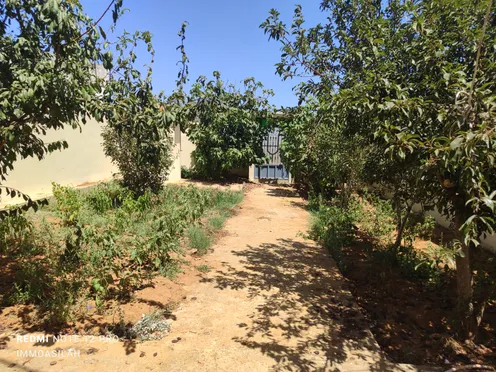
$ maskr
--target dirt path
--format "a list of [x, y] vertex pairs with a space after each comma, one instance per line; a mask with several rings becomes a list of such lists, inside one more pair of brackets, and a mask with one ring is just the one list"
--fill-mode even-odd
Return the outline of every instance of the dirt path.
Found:
[[[91, 370], [108, 371], [274, 371], [416, 371], [413, 367], [405, 365], [392, 365], [386, 361], [336, 267], [323, 248], [300, 236], [307, 230], [309, 216], [301, 199], [289, 188], [263, 186], [252, 189], [246, 196], [237, 215], [226, 222], [225, 236], [220, 239], [207, 259], [207, 264], [214, 269], [199, 280], [182, 282], [186, 295], [175, 315], [171, 333], [162, 340], [143, 343], [107, 343], [100, 340], [60, 341], [52, 345], [42, 347], [12, 339], [7, 342], [7, 348], [0, 351], [0, 369], [11, 371], [81, 371]], [[80, 357], [31, 358], [19, 357], [19, 350], [57, 351], [62, 353], [80, 349]]]

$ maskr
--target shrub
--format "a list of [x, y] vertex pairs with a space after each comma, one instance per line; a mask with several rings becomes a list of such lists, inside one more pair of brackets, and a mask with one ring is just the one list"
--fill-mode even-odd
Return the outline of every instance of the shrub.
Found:
[[357, 210], [357, 223], [362, 231], [364, 231], [375, 243], [387, 246], [391, 244], [394, 232], [396, 229], [395, 216], [391, 201], [382, 199], [372, 194], [368, 194], [363, 197], [360, 207]]
[[342, 248], [352, 242], [355, 234], [355, 213], [351, 207], [344, 208], [333, 205], [329, 205], [321, 204], [317, 211], [313, 212], [312, 221], [310, 232], [310, 237], [323, 243], [324, 247], [328, 249], [338, 266], [342, 271], [346, 271], [346, 262], [342, 253]]
[[151, 133], [158, 133], [162, 132], [152, 123], [147, 123], [143, 128], [142, 132], [138, 135], [123, 131], [120, 131], [109, 126], [105, 127], [102, 133], [105, 152], [112, 160], [116, 164], [123, 179], [123, 185], [134, 193], [140, 195], [149, 190], [156, 192], [162, 188], [164, 182], [168, 176], [170, 168], [173, 162], [172, 149], [172, 139], [165, 133], [159, 134], [154, 143], [143, 143], [141, 139], [149, 136], [152, 138], [157, 137], [157, 134], [151, 137]]
[[[32, 218], [39, 218], [39, 213], [13, 216], [0, 221], [0, 248], [8, 247], [9, 252], [15, 252], [14, 270], [15, 276], [14, 284], [5, 299], [11, 303], [32, 303], [37, 305], [40, 318], [53, 323], [64, 323], [89, 298], [93, 299], [100, 311], [107, 300], [128, 298], [134, 290], [144, 282], [159, 274], [172, 277], [179, 271], [179, 256], [182, 252], [180, 243], [186, 231], [188, 239], [199, 254], [205, 254], [212, 242], [207, 232], [202, 230], [197, 221], [206, 214], [224, 217], [229, 212], [228, 208], [242, 198], [242, 193], [209, 189], [200, 189], [195, 187], [167, 186], [158, 194], [146, 192], [138, 197], [116, 183], [100, 185], [85, 192], [54, 184], [56, 199], [55, 208], [41, 212], [47, 217], [54, 213], [62, 214], [69, 223], [61, 224], [51, 218], [45, 218], [38, 223], [32, 223]], [[17, 219], [13, 226], [9, 221], [13, 218]]]
[[193, 169], [185, 167], [186, 166], [181, 166], [181, 178], [186, 179], [191, 179], [196, 177], [196, 175]]
[[100, 184], [93, 188], [86, 194], [85, 199], [86, 203], [97, 213], [104, 213], [111, 209], [116, 208], [122, 204], [125, 199], [131, 196], [131, 192], [126, 188], [122, 186], [115, 181]]
[[52, 191], [54, 196], [56, 200], [56, 207], [58, 212], [60, 216], [63, 220], [66, 225], [74, 225], [77, 223], [81, 209], [83, 205], [83, 200], [79, 192], [73, 188], [66, 186], [62, 186], [56, 183], [52, 183]]
[[20, 213], [16, 215], [8, 215], [0, 219], [0, 253], [5, 254], [10, 254], [14, 253], [18, 250], [25, 251], [29, 248], [33, 238], [33, 227], [30, 221], [26, 219], [25, 214]]
[[417, 237], [429, 239], [432, 237], [433, 232], [436, 225], [436, 221], [434, 217], [426, 215], [422, 213], [415, 213], [410, 216], [407, 224], [405, 228], [404, 236], [406, 241], [412, 244]]

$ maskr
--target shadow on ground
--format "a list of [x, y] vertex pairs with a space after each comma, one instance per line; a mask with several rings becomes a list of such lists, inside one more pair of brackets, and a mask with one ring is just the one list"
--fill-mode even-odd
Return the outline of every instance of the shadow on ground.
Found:
[[272, 196], [290, 198], [299, 198], [299, 196], [295, 189], [288, 185], [277, 185], [277, 187], [273, 187], [267, 190], [267, 195]]
[[382, 355], [375, 341], [371, 335], [367, 323], [346, 287], [341, 275], [325, 251], [317, 247], [289, 239], [279, 239], [276, 244], [265, 244], [255, 247], [248, 245], [244, 250], [231, 252], [242, 260], [243, 270], [238, 270], [225, 263], [223, 269], [218, 271], [215, 277], [203, 280], [215, 282], [219, 289], [247, 290], [252, 298], [262, 298], [261, 304], [251, 316], [251, 324], [238, 324], [247, 330], [245, 336], [234, 340], [245, 346], [259, 350], [277, 361], [279, 370], [313, 371], [317, 370], [336, 371], [345, 370], [343, 364], [347, 363], [367, 365], [369, 371], [393, 371], [388, 362]]

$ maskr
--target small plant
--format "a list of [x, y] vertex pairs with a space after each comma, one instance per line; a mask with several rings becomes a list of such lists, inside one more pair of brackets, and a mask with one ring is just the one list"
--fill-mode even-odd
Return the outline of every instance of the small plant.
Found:
[[203, 273], [207, 273], [211, 271], [211, 268], [207, 265], [203, 264], [196, 267], [196, 268], [199, 272]]
[[75, 225], [78, 220], [79, 214], [83, 205], [83, 200], [79, 192], [73, 188], [65, 186], [60, 185], [56, 183], [52, 183], [52, 191], [57, 203], [57, 210], [66, 225]]
[[425, 215], [422, 223], [417, 224], [416, 229], [416, 235], [417, 233], [420, 237], [427, 238], [431, 238], [433, 233], [436, 226], [436, 221], [434, 217], [433, 216]]
[[105, 192], [103, 188], [97, 187], [92, 190], [86, 196], [86, 202], [95, 212], [100, 213], [104, 213], [109, 210], [113, 208], [113, 202], [109, 195]]
[[150, 191], [146, 191], [141, 195], [136, 198], [131, 195], [127, 195], [122, 202], [122, 208], [126, 213], [131, 214], [135, 213], [142, 214], [147, 211], [150, 207], [152, 202], [152, 194]]
[[322, 194], [320, 194], [310, 193], [308, 197], [307, 209], [311, 211], [318, 211], [321, 205], [325, 204], [324, 201]]
[[111, 209], [115, 209], [121, 205], [125, 199], [131, 196], [131, 192], [115, 181], [100, 184], [93, 188], [86, 194], [85, 199], [86, 204], [91, 207], [92, 210], [98, 213], [104, 213]]
[[396, 262], [400, 269], [400, 272], [408, 279], [421, 281], [429, 285], [432, 284], [437, 285], [440, 281], [440, 276], [441, 272], [437, 266], [433, 264], [433, 260], [423, 252], [417, 250], [410, 246], [403, 246], [399, 248], [396, 259]]
[[187, 231], [187, 236], [189, 243], [189, 248], [196, 249], [198, 254], [201, 255], [205, 254], [209, 249], [211, 244], [211, 240], [207, 233], [200, 226], [196, 225], [190, 227]]
[[7, 253], [11, 254], [20, 249], [24, 250], [29, 249], [32, 242], [33, 234], [33, 227], [30, 221], [26, 219], [25, 215], [22, 213], [15, 215], [8, 215], [1, 219], [0, 220], [0, 253]]
[[223, 227], [226, 218], [223, 216], [220, 215], [216, 216], [209, 218], [208, 223], [210, 228], [214, 230], [219, 230]]
[[181, 166], [181, 178], [186, 179], [192, 179], [196, 177], [196, 175], [194, 171], [194, 169], [185, 167], [186, 166]]
[[310, 233], [311, 238], [322, 242], [324, 246], [328, 249], [340, 269], [344, 271], [347, 265], [342, 253], [342, 248], [352, 242], [355, 234], [355, 227], [354, 223], [355, 219], [354, 213], [351, 208], [343, 208], [333, 205], [328, 205], [320, 204], [318, 210], [313, 213], [312, 223]]
[[396, 228], [394, 211], [390, 200], [384, 200], [372, 194], [366, 194], [361, 203], [356, 209], [356, 223], [360, 226], [360, 230], [364, 231], [371, 238], [378, 244], [383, 246], [387, 246], [391, 244], [393, 235]]
[[429, 260], [427, 264], [432, 268], [443, 269], [447, 272], [450, 268], [454, 268], [456, 264], [456, 257], [457, 253], [455, 247], [453, 243], [446, 245], [442, 244], [438, 245], [433, 245], [430, 241], [425, 251], [425, 253]]

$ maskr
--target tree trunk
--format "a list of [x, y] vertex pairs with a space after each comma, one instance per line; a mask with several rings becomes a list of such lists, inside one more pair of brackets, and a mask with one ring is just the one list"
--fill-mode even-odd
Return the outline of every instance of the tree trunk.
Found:
[[485, 309], [488, 302], [492, 297], [496, 289], [496, 282], [493, 281], [489, 284], [483, 285], [482, 292], [478, 299], [476, 297], [476, 303], [474, 307], [474, 314], [477, 328], [482, 322], [484, 315]]
[[407, 209], [404, 216], [402, 218], [401, 215], [401, 209], [399, 209], [398, 216], [399, 220], [397, 237], [392, 250], [395, 255], [401, 245], [401, 242], [403, 238], [403, 234], [404, 230], [412, 209], [413, 205], [413, 203], [409, 204], [407, 202]]
[[474, 312], [473, 297], [473, 293], [472, 272], [470, 264], [470, 248], [466, 244], [462, 243], [462, 249], [463, 257], [459, 255], [456, 259], [457, 292], [458, 299], [458, 313], [460, 321], [461, 333], [462, 338], [474, 340], [477, 332], [477, 324]]

